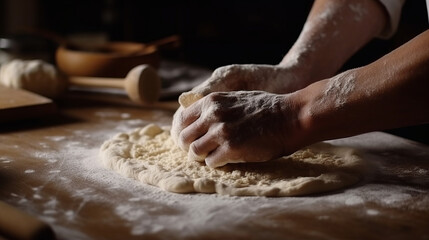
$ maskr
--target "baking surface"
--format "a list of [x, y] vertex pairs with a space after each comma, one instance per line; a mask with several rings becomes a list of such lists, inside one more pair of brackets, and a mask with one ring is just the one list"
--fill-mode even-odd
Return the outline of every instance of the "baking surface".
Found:
[[13, 89], [5, 87], [0, 84], [0, 122], [2, 122], [32, 117], [38, 116], [42, 116], [55, 113], [56, 108], [52, 100], [25, 90], [19, 89]]
[[43, 220], [51, 225], [59, 239], [263, 239], [429, 239], [429, 147], [383, 133], [376, 132], [333, 141], [334, 144], [355, 147], [362, 151], [363, 156], [374, 163], [375, 173], [359, 185], [340, 191], [315, 196], [278, 198], [252, 197], [235, 197], [201, 194], [178, 194], [170, 193], [130, 180], [104, 168], [99, 162], [98, 150], [103, 141], [119, 132], [128, 131], [153, 122], [169, 126], [175, 107], [167, 107], [163, 110], [110, 105], [77, 103], [62, 108], [61, 115], [54, 119], [23, 122], [11, 125], [2, 125], [0, 136], [0, 199]]

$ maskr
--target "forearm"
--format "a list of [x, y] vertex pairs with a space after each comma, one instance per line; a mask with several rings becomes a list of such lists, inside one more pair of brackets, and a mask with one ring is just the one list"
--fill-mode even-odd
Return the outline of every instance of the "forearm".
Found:
[[360, 48], [380, 33], [386, 25], [387, 19], [387, 15], [382, 5], [377, 0], [350, 0], [346, 1], [330, 0], [316, 0], [300, 35], [296, 42], [286, 55], [279, 65], [289, 68], [296, 68], [302, 73], [303, 87], [311, 83], [334, 75], [346, 61], [350, 57]]
[[299, 118], [303, 131], [307, 137], [307, 143], [323, 140], [349, 136], [370, 131], [420, 124], [429, 122], [429, 96], [428, 92], [429, 86], [429, 33], [428, 30], [401, 47], [373, 63], [363, 67], [345, 72], [330, 79], [317, 82], [300, 91], [294, 93], [294, 97], [302, 104]]

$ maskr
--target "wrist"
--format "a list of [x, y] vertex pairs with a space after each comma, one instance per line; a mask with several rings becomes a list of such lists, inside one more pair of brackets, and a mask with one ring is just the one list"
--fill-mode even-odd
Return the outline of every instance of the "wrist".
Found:
[[323, 80], [312, 84], [294, 93], [292, 96], [297, 105], [297, 124], [304, 146], [320, 141], [326, 140], [328, 138], [324, 134], [324, 122], [328, 121], [326, 120], [327, 113], [330, 111], [324, 102], [322, 105], [325, 90], [327, 86], [328, 80]]
[[291, 93], [304, 88], [313, 82], [310, 81], [310, 76], [306, 70], [306, 69], [298, 65], [290, 65], [279, 63], [281, 64], [279, 64], [275, 66], [281, 74], [284, 81], [283, 85], [280, 89], [279, 93]]
[[292, 49], [291, 49], [277, 66], [287, 72], [293, 73], [296, 78], [296, 87], [295, 91], [302, 89], [306, 87], [315, 81], [319, 80], [315, 73], [317, 69], [317, 67], [313, 65], [312, 60], [310, 55], [306, 53], [300, 53]]
[[312, 133], [311, 116], [308, 115], [307, 107], [308, 107], [308, 99], [305, 95], [302, 89], [293, 93], [281, 95], [282, 99], [282, 106], [281, 110], [282, 114], [282, 126], [283, 126], [280, 130], [283, 137], [284, 153], [286, 155], [301, 148], [311, 144], [315, 142], [313, 139]]
[[356, 131], [349, 127], [357, 123], [356, 120], [359, 117], [355, 113], [360, 110], [356, 107], [356, 102], [360, 95], [356, 93], [356, 80], [361, 73], [359, 69], [352, 69], [330, 78], [316, 82], [301, 90], [296, 92], [297, 98], [300, 102], [301, 107], [298, 112], [298, 117], [301, 128], [308, 141], [315, 142], [341, 137], [348, 136]]

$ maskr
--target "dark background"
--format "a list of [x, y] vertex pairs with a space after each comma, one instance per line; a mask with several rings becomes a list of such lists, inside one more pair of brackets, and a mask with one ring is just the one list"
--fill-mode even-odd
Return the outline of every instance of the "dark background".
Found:
[[[175, 34], [181, 35], [183, 42], [180, 57], [184, 60], [215, 68], [222, 65], [234, 63], [260, 63], [275, 64], [279, 62], [296, 39], [300, 31], [313, 2], [309, 0], [291, 1], [278, 0], [252, 1], [228, 1], [224, 0], [212, 1], [180, 1], [92, 0], [0, 0], [0, 35], [4, 36], [21, 32], [26, 28], [49, 30], [64, 37], [81, 33], [102, 33], [110, 40], [148, 42]], [[375, 40], [347, 63], [347, 68], [364, 64], [374, 60], [425, 30], [428, 26], [425, 1], [421, 0], [409, 0], [404, 6], [401, 24], [396, 35], [388, 41], [380, 40]]]
[[[309, 0], [292, 1], [276, 0], [254, 1], [228, 1], [224, 0], [212, 1], [183, 1], [89, 0], [0, 0], [0, 38], [24, 33], [29, 29], [42, 29], [67, 37], [83, 33], [93, 33], [104, 36], [107, 40], [148, 42], [175, 34], [180, 35], [183, 43], [180, 49], [166, 53], [164, 57], [188, 62], [211, 68], [234, 63], [256, 63], [275, 64], [279, 62], [298, 36], [313, 2]], [[408, 0], [404, 6], [400, 26], [395, 36], [388, 40], [375, 39], [345, 64], [343, 69], [364, 65], [380, 57], [428, 28], [428, 19], [424, 0]], [[393, 133], [428, 143], [429, 128], [425, 126], [390, 131]]]

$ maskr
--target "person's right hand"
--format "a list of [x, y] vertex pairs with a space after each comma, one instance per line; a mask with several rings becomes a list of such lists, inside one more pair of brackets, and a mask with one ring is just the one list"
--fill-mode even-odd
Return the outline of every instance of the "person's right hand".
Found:
[[218, 167], [229, 163], [248, 162], [258, 162], [267, 161], [283, 155], [287, 155], [305, 145], [304, 139], [305, 135], [300, 126], [299, 112], [301, 105], [292, 94], [274, 94], [261, 91], [234, 91], [230, 92], [218, 92], [212, 93], [197, 101], [187, 108], [181, 107], [175, 114], [171, 131], [171, 135], [181, 149], [188, 152], [188, 160], [205, 161], [209, 167]]

